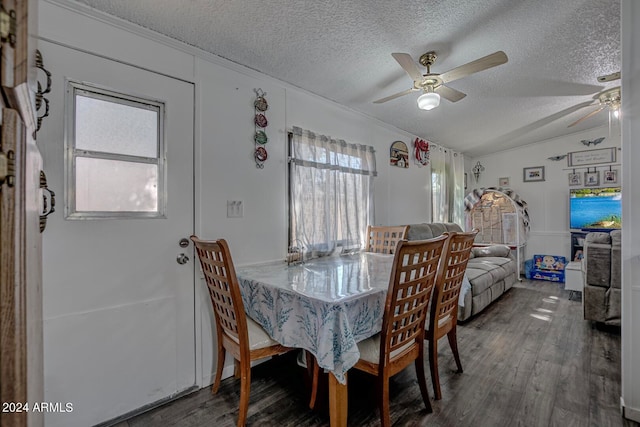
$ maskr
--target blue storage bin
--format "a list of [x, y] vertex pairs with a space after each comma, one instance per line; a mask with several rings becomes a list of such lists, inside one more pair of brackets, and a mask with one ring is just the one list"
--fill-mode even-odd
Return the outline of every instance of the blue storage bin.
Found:
[[531, 261], [531, 266], [528, 275], [526, 270], [527, 268], [525, 262], [525, 274], [528, 279], [541, 280], [564, 283], [565, 279], [565, 273], [564, 271], [566, 263], [566, 259], [564, 256], [548, 255], [535, 255]]
[[525, 275], [526, 279], [531, 279], [532, 277], [533, 263], [533, 259], [530, 259], [525, 261], [525, 268], [524, 266]]

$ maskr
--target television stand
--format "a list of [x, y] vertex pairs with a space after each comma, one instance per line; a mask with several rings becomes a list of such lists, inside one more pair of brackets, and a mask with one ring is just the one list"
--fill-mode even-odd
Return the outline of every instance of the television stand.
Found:
[[571, 256], [568, 262], [576, 261], [580, 261], [582, 257], [582, 253], [584, 244], [584, 240], [589, 231], [571, 231]]

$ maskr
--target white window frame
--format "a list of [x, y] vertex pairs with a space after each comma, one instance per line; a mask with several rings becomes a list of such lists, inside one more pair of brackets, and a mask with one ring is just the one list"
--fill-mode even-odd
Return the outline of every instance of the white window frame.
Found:
[[[65, 218], [73, 220], [100, 219], [161, 219], [166, 218], [167, 184], [165, 134], [165, 106], [164, 102], [121, 93], [109, 89], [86, 83], [71, 80], [67, 80], [65, 85], [66, 89], [65, 120]], [[75, 138], [76, 118], [75, 102], [77, 94], [102, 100], [154, 111], [158, 113], [157, 157], [147, 157], [81, 149], [76, 148]], [[130, 211], [76, 211], [76, 161], [78, 157], [121, 161], [142, 164], [156, 164], [158, 169], [157, 210], [152, 212]]]

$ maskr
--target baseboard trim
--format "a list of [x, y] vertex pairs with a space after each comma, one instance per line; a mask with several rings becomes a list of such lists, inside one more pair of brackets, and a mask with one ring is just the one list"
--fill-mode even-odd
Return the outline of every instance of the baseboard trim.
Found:
[[122, 422], [148, 411], [156, 408], [172, 401], [180, 398], [192, 393], [200, 389], [198, 386], [193, 386], [183, 391], [170, 396], [151, 403], [110, 420], [100, 423], [93, 427], [107, 427], [114, 426]]
[[621, 407], [621, 411], [623, 418], [640, 423], [640, 410], [628, 407], [626, 407], [624, 403], [624, 400], [621, 396], [620, 401]]

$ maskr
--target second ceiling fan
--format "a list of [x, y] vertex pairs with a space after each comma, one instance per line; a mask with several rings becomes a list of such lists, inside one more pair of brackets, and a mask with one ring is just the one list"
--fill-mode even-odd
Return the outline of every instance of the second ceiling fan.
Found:
[[426, 75], [422, 73], [410, 55], [406, 53], [392, 53], [393, 57], [414, 81], [413, 88], [373, 101], [377, 104], [386, 102], [413, 92], [420, 91], [424, 92], [418, 99], [418, 108], [429, 110], [438, 106], [441, 97], [453, 102], [457, 102], [466, 96], [466, 94], [445, 85], [446, 84], [475, 73], [506, 63], [508, 60], [507, 56], [502, 50], [455, 68], [441, 74], [431, 73], [430, 69], [438, 57], [434, 51], [430, 51], [420, 56], [419, 61], [426, 69]]

